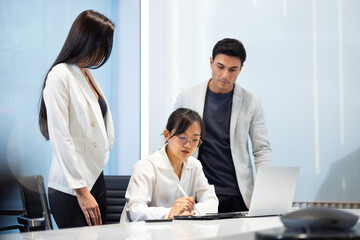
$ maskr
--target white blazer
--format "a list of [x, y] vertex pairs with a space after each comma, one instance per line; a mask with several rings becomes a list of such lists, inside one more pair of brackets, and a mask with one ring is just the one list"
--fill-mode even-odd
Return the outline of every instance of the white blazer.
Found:
[[[271, 150], [268, 138], [262, 105], [260, 100], [256, 96], [242, 88], [237, 84], [235, 84], [233, 96], [230, 124], [230, 142], [232, 157], [238, 184], [243, 198], [246, 205], [249, 208], [254, 185], [253, 171], [249, 151], [248, 141], [250, 136], [252, 146], [252, 150], [255, 160], [256, 171], [259, 166], [267, 165], [271, 165]], [[208, 86], [208, 81], [191, 88], [183, 90], [178, 96], [175, 104], [175, 108], [184, 107], [197, 111], [201, 117], [203, 116], [206, 93]], [[195, 155], [197, 158], [198, 150]]]
[[[114, 136], [113, 124], [109, 106], [104, 120], [97, 99], [78, 66], [66, 64], [62, 63], [54, 66], [48, 75], [45, 87], [43, 91], [43, 96], [47, 111], [47, 117], [49, 134], [53, 155], [49, 174], [48, 187], [76, 196], [75, 189], [85, 187], [91, 190], [96, 180], [102, 171], [109, 158], [109, 153], [113, 145]], [[87, 68], [86, 72], [99, 94], [105, 99], [100, 87], [91, 73]]]
[[121, 223], [127, 221], [126, 214], [130, 217], [132, 221], [142, 221], [146, 219], [154, 219], [167, 218], [172, 207], [175, 201], [184, 196], [176, 185], [179, 184], [188, 195], [194, 197], [197, 203], [196, 208], [201, 214], [210, 213], [216, 213], [218, 210], [218, 200], [215, 193], [213, 185], [209, 185], [207, 180], [203, 172], [200, 161], [191, 156], [183, 162], [184, 163], [180, 180], [175, 173], [165, 150], [166, 144], [161, 149], [141, 160], [135, 164], [126, 194], [127, 203], [121, 218]]

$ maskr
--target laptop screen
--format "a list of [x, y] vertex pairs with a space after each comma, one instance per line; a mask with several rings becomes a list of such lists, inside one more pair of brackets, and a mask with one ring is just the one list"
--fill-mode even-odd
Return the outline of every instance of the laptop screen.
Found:
[[289, 212], [291, 208], [294, 196], [297, 181], [300, 169], [299, 167], [284, 167], [264, 166], [259, 168], [257, 174], [249, 211], [249, 216], [273, 215], [282, 214]]

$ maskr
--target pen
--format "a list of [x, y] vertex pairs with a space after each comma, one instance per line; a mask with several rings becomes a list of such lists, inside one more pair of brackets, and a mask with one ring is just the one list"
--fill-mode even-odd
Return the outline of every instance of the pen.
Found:
[[[186, 197], [188, 197], [188, 195], [186, 193], [178, 183], [177, 186], [181, 193]], [[196, 212], [200, 215], [202, 215], [200, 213], [195, 206], [196, 205], [193, 206]]]

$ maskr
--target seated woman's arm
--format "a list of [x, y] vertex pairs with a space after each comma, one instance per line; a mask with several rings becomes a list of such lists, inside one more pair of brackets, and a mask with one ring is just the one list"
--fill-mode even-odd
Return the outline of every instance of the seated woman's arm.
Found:
[[146, 219], [156, 219], [167, 218], [171, 209], [172, 208], [160, 207], [149, 207], [149, 204], [151, 201], [155, 179], [155, 175], [154, 168], [150, 163], [146, 161], [140, 160], [134, 167], [126, 194], [128, 215], [131, 219], [128, 220], [133, 221], [142, 221]]
[[196, 169], [196, 175], [197, 173], [196, 182], [195, 190], [196, 192], [195, 199], [197, 203], [195, 206], [198, 211], [199, 211], [201, 215], [208, 213], [217, 213], [218, 211], [218, 199], [216, 196], [214, 186], [208, 184], [208, 181], [204, 174], [200, 161], [197, 161], [198, 165]]

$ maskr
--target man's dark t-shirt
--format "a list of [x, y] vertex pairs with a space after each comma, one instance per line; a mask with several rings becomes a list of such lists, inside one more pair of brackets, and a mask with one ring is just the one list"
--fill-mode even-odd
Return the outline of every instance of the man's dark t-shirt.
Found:
[[206, 95], [203, 117], [206, 128], [205, 134], [202, 145], [200, 146], [198, 158], [202, 163], [204, 172], [210, 184], [213, 184], [217, 195], [228, 195], [230, 196], [241, 195], [237, 181], [232, 157], [230, 147], [230, 123], [233, 95], [233, 91], [225, 94], [217, 94], [213, 92], [208, 87]]

